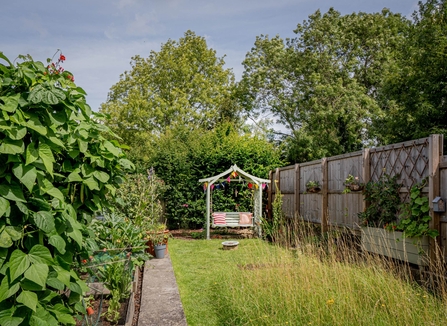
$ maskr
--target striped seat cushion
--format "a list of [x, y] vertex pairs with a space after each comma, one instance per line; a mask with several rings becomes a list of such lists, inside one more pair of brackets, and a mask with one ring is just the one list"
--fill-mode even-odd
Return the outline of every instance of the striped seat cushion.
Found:
[[213, 220], [213, 224], [218, 225], [225, 225], [226, 223], [226, 219], [225, 221], [226, 215], [226, 213], [214, 213], [212, 214]]

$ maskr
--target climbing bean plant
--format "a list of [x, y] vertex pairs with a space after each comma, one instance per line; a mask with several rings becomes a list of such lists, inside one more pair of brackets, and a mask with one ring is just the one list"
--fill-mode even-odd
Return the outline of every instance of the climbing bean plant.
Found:
[[75, 324], [74, 314], [85, 311], [80, 301], [82, 294], [86, 287], [73, 270], [73, 265], [87, 257], [90, 239], [87, 227], [94, 213], [110, 206], [104, 198], [114, 194], [126, 170], [132, 169], [132, 163], [126, 159], [118, 142], [114, 140], [113, 134], [101, 122], [101, 115], [92, 111], [86, 102], [84, 90], [75, 84], [73, 75], [61, 67], [65, 58], [61, 53], [56, 63], [49, 59], [46, 65], [41, 62], [36, 62], [29, 56], [19, 56], [20, 63], [13, 63], [0, 52], [0, 325], [64, 325]]

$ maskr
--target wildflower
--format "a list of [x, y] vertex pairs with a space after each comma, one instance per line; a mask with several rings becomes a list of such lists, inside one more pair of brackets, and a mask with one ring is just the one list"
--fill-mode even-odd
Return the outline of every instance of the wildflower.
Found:
[[85, 259], [81, 261], [83, 262], [81, 263], [86, 264], [87, 262], [87, 260]]
[[183, 204], [182, 206], [187, 208], [189, 205], [187, 204]]
[[334, 299], [330, 298], [332, 299], [327, 300], [326, 304], [327, 302], [327, 305], [331, 305], [334, 304], [335, 300], [334, 302]]
[[106, 252], [108, 250], [105, 248], [104, 247], [103, 252]]
[[64, 61], [66, 60], [66, 57], [62, 54], [61, 53], [59, 60], [63, 62]]

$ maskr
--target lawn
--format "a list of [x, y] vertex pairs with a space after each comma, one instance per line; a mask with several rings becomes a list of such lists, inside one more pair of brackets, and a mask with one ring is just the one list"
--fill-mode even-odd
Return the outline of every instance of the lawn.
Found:
[[221, 240], [190, 240], [172, 239], [168, 245], [188, 325], [369, 325], [442, 325], [447, 318], [446, 300], [431, 294], [414, 283], [403, 280], [374, 261], [353, 264], [341, 262], [329, 253], [324, 259], [308, 250], [287, 250], [257, 239], [238, 240], [240, 244], [237, 250], [222, 250]]

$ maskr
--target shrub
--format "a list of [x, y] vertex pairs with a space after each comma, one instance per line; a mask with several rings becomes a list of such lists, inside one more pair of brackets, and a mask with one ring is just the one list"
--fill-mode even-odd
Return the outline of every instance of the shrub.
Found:
[[91, 221], [93, 214], [110, 206], [105, 196], [114, 194], [126, 170], [132, 168], [132, 163], [126, 159], [117, 140], [107, 140], [115, 136], [101, 123], [102, 115], [92, 112], [85, 99], [86, 94], [82, 88], [76, 86], [73, 75], [60, 66], [65, 59], [61, 53], [56, 63], [34, 62], [30, 56], [19, 56], [24, 62], [13, 64], [0, 51], [0, 57], [5, 62], [0, 64], [0, 270], [0, 325], [40, 324], [44, 321], [49, 325], [66, 325], [75, 323], [73, 316], [77, 311], [86, 313], [81, 301], [81, 296], [86, 287], [73, 270], [73, 264], [89, 257], [88, 244], [93, 244], [87, 226]]

